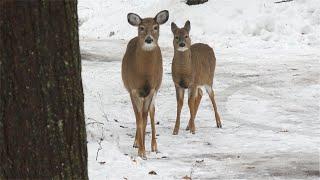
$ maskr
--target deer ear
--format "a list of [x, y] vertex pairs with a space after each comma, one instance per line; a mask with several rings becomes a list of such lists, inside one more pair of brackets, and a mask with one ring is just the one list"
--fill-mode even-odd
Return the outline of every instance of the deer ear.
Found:
[[160, 12], [154, 17], [156, 18], [154, 18], [157, 23], [161, 25], [162, 24], [166, 23], [169, 18], [169, 12], [166, 10], [164, 10]]
[[187, 21], [186, 22], [184, 26], [184, 29], [188, 31], [189, 33], [191, 28], [190, 21], [189, 20]]
[[178, 28], [176, 24], [173, 22], [171, 24], [171, 31], [174, 33], [177, 28]]
[[130, 13], [127, 15], [127, 19], [130, 25], [131, 24], [133, 26], [138, 26], [141, 22], [142, 20], [139, 15], [138, 15], [134, 13]]

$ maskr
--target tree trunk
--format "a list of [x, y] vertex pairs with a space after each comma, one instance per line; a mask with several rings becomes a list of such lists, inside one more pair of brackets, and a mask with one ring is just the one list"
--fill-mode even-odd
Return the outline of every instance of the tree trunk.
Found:
[[78, 31], [77, 2], [73, 0], [0, 0], [0, 6], [0, 136], [0, 179], [31, 179], [88, 179], [87, 170], [87, 152], [83, 102], [84, 100], [81, 76], [81, 66]]

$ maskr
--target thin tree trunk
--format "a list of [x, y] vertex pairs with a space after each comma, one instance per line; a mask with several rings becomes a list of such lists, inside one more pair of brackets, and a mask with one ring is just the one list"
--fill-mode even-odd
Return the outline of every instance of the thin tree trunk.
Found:
[[0, 7], [0, 138], [0, 179], [24, 178], [48, 179], [88, 179], [87, 170], [87, 152], [83, 102], [84, 100], [81, 76], [81, 66], [78, 33], [77, 0], [0, 0]]

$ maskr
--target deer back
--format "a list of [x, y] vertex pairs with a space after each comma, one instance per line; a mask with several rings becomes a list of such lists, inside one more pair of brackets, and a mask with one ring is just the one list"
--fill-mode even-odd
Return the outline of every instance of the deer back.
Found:
[[200, 43], [197, 43], [192, 45], [190, 49], [191, 51], [191, 57], [194, 74], [194, 83], [198, 84], [199, 85], [212, 85], [215, 69], [216, 64], [216, 60], [215, 55], [213, 50], [209, 45]]

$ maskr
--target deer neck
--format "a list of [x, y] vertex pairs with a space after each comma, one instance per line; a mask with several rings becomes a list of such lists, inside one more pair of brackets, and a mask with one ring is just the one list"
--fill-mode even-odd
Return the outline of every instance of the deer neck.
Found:
[[160, 53], [159, 48], [159, 47], [156, 46], [153, 50], [149, 51], [143, 50], [141, 46], [137, 46], [135, 53], [134, 64], [137, 73], [141, 74], [145, 76], [152, 76], [162, 62], [161, 57], [162, 56], [158, 54]]
[[154, 49], [148, 51], [143, 49], [142, 47], [143, 46], [139, 44], [141, 43], [139, 43], [136, 49], [136, 56], [139, 62], [140, 61], [144, 61], [144, 60], [148, 62], [155, 60], [156, 60], [155, 56], [156, 58], [158, 51], [157, 52], [158, 48], [157, 44], [154, 48]]
[[176, 63], [180, 65], [186, 66], [190, 66], [192, 65], [191, 58], [191, 52], [190, 48], [187, 50], [183, 51], [179, 51], [175, 49], [174, 54], [174, 60], [175, 62], [173, 63]]

